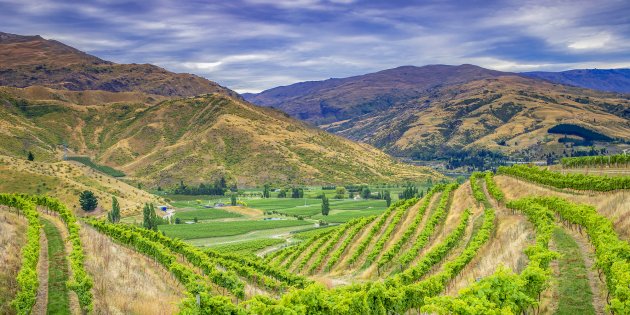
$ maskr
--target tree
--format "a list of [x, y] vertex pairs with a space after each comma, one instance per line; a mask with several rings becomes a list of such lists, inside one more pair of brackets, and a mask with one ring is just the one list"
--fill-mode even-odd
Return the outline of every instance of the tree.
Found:
[[369, 188], [368, 187], [364, 187], [361, 191], [361, 197], [364, 199], [369, 199], [371, 195], [371, 192]]
[[384, 198], [386, 202], [388, 208], [391, 204], [391, 199], [390, 192], [389, 190], [385, 190], [384, 193]]
[[264, 185], [263, 194], [263, 198], [270, 198], [270, 188], [268, 184], [266, 184]]
[[143, 227], [146, 229], [157, 231], [157, 225], [158, 221], [153, 204], [151, 204], [145, 203], [145, 205], [143, 211]]
[[120, 221], [120, 207], [116, 197], [112, 196], [112, 209], [108, 214], [108, 220], [113, 223], [116, 223]]
[[175, 224], [181, 224], [181, 219], [178, 217], [176, 217], [175, 220]]
[[34, 161], [35, 158], [33, 153], [30, 151], [29, 150], [28, 155], [27, 157], [29, 161]]
[[281, 191], [279, 192], [277, 197], [280, 198], [286, 198], [287, 194], [287, 190], [283, 188], [284, 189], [279, 190]]
[[351, 191], [349, 193], [349, 199], [354, 199], [354, 193], [355, 192]]
[[346, 188], [342, 186], [336, 188], [336, 193], [334, 198], [337, 199], [344, 199], [345, 197], [346, 192]]
[[79, 199], [80, 204], [82, 209], [85, 211], [92, 211], [97, 208], [98, 202], [98, 201], [93, 192], [89, 191], [90, 190], [85, 190], [80, 194]]
[[291, 198], [301, 198], [300, 195], [300, 189], [298, 188], [292, 188], [292, 191]]
[[330, 209], [329, 202], [328, 198], [324, 195], [322, 197], [322, 202], [321, 211], [322, 215], [327, 216], [329, 213]]
[[231, 204], [232, 206], [236, 206], [237, 204], [237, 199], [236, 194], [232, 194], [231, 197]]

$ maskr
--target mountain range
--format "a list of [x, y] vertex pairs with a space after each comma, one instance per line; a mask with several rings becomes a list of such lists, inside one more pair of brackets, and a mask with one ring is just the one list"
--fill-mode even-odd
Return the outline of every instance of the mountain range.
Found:
[[443, 177], [430, 169], [401, 163], [371, 146], [334, 135], [297, 120], [278, 110], [252, 105], [232, 91], [206, 79], [193, 75], [172, 73], [152, 65], [125, 65], [105, 61], [58, 42], [35, 36], [22, 36], [3, 33], [0, 39], [0, 155], [25, 158], [29, 150], [41, 161], [60, 161], [64, 145], [71, 155], [87, 155], [96, 162], [124, 171], [130, 179], [153, 187], [173, 185], [183, 181], [187, 183], [214, 182], [222, 177], [242, 187], [272, 183], [295, 184], [323, 184], [421, 181]]
[[577, 69], [559, 72], [525, 72], [520, 74], [530, 77], [544, 79], [552, 82], [597, 90], [624, 93], [630, 93], [630, 69]]
[[[521, 74], [495, 71], [472, 65], [449, 66], [445, 65], [430, 65], [422, 67], [406, 66], [354, 77], [299, 83], [270, 89], [257, 94], [244, 94], [244, 98], [256, 104], [278, 108], [295, 117], [351, 139], [371, 144], [395, 156], [429, 159], [457, 156], [462, 151], [479, 151], [488, 150], [513, 157], [540, 158], [549, 153], [561, 154], [574, 145], [590, 145], [601, 137], [592, 135], [602, 134], [608, 142], [623, 143], [630, 140], [630, 95], [575, 87]], [[623, 82], [624, 71], [619, 71], [619, 78], [616, 82]]]
[[[511, 158], [535, 159], [593, 145], [625, 147], [630, 140], [630, 97], [626, 94], [599, 91], [553, 82], [553, 78], [538, 78], [533, 75], [495, 71], [472, 65], [404, 66], [354, 77], [297, 83], [243, 96], [204, 78], [189, 74], [176, 74], [153, 65], [119, 64], [103, 60], [56, 41], [39, 37], [0, 33], [0, 154], [19, 157], [32, 150], [40, 159], [51, 161], [60, 160], [62, 144], [73, 154], [90, 156], [95, 162], [122, 170], [133, 180], [151, 185], [172, 185], [181, 181], [196, 183], [213, 181], [223, 177], [243, 187], [268, 183], [294, 183], [299, 184], [413, 181], [441, 177], [436, 172], [396, 161], [386, 153], [402, 158], [431, 159], [457, 158], [468, 152], [491, 152]], [[624, 71], [618, 71], [610, 81], [622, 87]]]

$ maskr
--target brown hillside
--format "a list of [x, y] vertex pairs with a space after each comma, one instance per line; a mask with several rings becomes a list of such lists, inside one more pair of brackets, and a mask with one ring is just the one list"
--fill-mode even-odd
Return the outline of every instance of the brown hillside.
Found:
[[213, 94], [189, 98], [163, 101], [156, 104], [136, 102], [117, 102], [100, 105], [79, 105], [70, 101], [78, 97], [72, 93], [64, 93], [66, 100], [43, 100], [46, 96], [60, 95], [50, 89], [39, 94], [39, 100], [28, 101], [18, 95], [33, 94], [33, 90], [5, 89], [2, 95], [0, 111], [4, 118], [0, 122], [1, 153], [13, 156], [25, 156], [25, 152], [32, 151], [41, 159], [55, 160], [60, 158], [61, 144], [65, 142], [73, 153], [89, 155], [97, 162], [119, 168], [136, 180], [152, 185], [169, 185], [183, 180], [187, 182], [206, 182], [213, 181], [223, 176], [240, 185], [257, 185], [268, 182], [298, 183], [302, 184], [333, 183], [389, 182], [408, 180], [423, 180], [429, 177], [441, 177], [436, 173], [423, 168], [401, 164], [369, 145], [358, 144], [297, 121], [276, 110], [260, 107], [220, 94]]
[[630, 139], [630, 99], [618, 94], [610, 94], [554, 84], [544, 81], [516, 76], [504, 76], [474, 81], [465, 84], [437, 88], [414, 100], [399, 104], [386, 110], [323, 126], [327, 130], [374, 145], [396, 155], [417, 156], [435, 156], [464, 149], [488, 149], [509, 154], [532, 152], [541, 154], [551, 150], [562, 152], [565, 146], [558, 141], [562, 135], [548, 133], [549, 128], [561, 124], [577, 125], [612, 138], [626, 141]]
[[39, 36], [22, 36], [0, 32], [0, 86], [25, 87], [39, 85], [61, 90], [81, 91], [86, 90], [100, 90], [114, 92], [141, 92], [166, 96], [183, 97], [209, 93], [220, 93], [237, 97], [238, 94], [216, 83], [195, 75], [173, 73], [154, 65], [146, 64], [118, 64], [100, 59], [54, 40], [47, 40]]

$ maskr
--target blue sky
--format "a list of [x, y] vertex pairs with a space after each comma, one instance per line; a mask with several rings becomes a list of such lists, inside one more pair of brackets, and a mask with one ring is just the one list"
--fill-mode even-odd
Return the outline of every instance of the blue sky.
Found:
[[240, 92], [250, 92], [307, 80], [316, 80], [362, 74], [403, 65], [456, 64], [469, 63], [504, 71], [565, 70], [575, 68], [613, 68], [630, 67], [630, 0], [574, 1], [395, 1], [312, 0], [154, 1], [134, 1], [111, 0], [81, 1], [0, 0], [0, 31], [25, 35], [39, 34], [48, 39], [55, 39], [102, 58], [121, 63], [153, 63], [172, 71], [198, 74]]

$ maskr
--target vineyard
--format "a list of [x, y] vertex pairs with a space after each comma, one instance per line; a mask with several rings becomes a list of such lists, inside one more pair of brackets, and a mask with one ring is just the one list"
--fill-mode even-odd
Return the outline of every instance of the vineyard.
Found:
[[[19, 216], [28, 224], [17, 278], [17, 291], [10, 306], [17, 314], [28, 314], [40, 303], [41, 259], [42, 220], [57, 220], [63, 224], [45, 226], [60, 231], [65, 243], [69, 278], [67, 284], [69, 302], [63, 307], [85, 313], [99, 313], [102, 295], [86, 265], [85, 231], [98, 233], [115, 244], [147, 258], [152, 267], [162, 269], [182, 291], [177, 307], [180, 314], [396, 314], [413, 313], [458, 314], [539, 314], [555, 313], [630, 314], [630, 246], [626, 227], [630, 218], [627, 211], [630, 178], [561, 173], [530, 166], [499, 167], [498, 172], [476, 172], [464, 183], [436, 184], [424, 196], [396, 201], [380, 214], [353, 218], [340, 225], [305, 232], [292, 243], [281, 247], [279, 241], [257, 242], [251, 241], [200, 249], [183, 240], [195, 233], [229, 235], [230, 231], [221, 229], [218, 222], [196, 225], [198, 231], [175, 225], [178, 230], [154, 231], [132, 224], [114, 223], [93, 217], [79, 219], [62, 203], [51, 197], [0, 193], [3, 211]], [[568, 167], [591, 166], [601, 162], [575, 159], [562, 162]], [[278, 246], [259, 257], [250, 252]], [[611, 214], [613, 203], [626, 212]], [[574, 278], [568, 268], [579, 271], [582, 276]], [[615, 158], [615, 165], [628, 162]], [[573, 292], [585, 293], [576, 299]]]
[[566, 157], [561, 159], [561, 163], [563, 167], [575, 168], [576, 167], [626, 167], [630, 162], [630, 155], [626, 154], [616, 154], [618, 155], [598, 156], [570, 157]]

